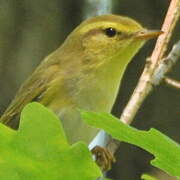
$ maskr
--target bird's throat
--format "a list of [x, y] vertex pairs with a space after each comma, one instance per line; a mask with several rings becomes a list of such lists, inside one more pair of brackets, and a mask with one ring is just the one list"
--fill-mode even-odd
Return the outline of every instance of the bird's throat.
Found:
[[110, 59], [107, 59], [106, 63], [96, 69], [97, 70], [93, 72], [93, 77], [89, 76], [89, 78], [85, 78], [83, 83], [83, 87], [79, 92], [79, 93], [76, 97], [76, 102], [78, 103], [78, 107], [86, 110], [100, 112], [111, 112], [111, 110], [113, 106], [117, 96], [119, 88], [120, 88], [121, 80], [128, 64], [133, 57], [139, 49], [144, 43], [138, 43], [140, 44], [135, 44], [122, 52], [122, 51]]

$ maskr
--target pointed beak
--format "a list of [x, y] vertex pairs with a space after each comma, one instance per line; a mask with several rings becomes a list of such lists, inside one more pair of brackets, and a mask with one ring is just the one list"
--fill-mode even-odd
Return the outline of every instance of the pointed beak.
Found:
[[156, 38], [157, 37], [163, 33], [163, 31], [159, 30], [146, 30], [138, 32], [135, 36], [135, 38], [139, 39], [143, 39], [146, 40], [147, 38], [147, 40], [152, 38]]

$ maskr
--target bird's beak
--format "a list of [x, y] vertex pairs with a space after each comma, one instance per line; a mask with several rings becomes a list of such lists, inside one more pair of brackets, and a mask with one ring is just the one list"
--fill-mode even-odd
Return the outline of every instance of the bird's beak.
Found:
[[153, 38], [157, 37], [163, 33], [163, 31], [159, 30], [146, 30], [138, 32], [137, 32], [135, 36], [135, 38], [140, 39], [144, 39], [144, 40]]

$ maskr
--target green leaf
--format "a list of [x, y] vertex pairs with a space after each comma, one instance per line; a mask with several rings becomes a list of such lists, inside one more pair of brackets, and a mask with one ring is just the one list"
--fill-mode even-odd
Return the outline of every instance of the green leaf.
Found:
[[180, 177], [180, 146], [175, 142], [157, 130], [152, 128], [148, 131], [146, 131], [138, 130], [130, 126], [123, 123], [117, 118], [109, 114], [105, 113], [99, 113], [88, 112], [82, 111], [82, 116], [85, 121], [89, 124], [98, 128], [102, 128], [103, 129], [114, 138], [134, 145], [141, 147], [155, 156], [155, 159], [151, 161], [151, 164], [167, 172], [168, 173], [173, 176]]
[[20, 126], [19, 130], [15, 131], [7, 127], [0, 123], [0, 179], [3, 180], [47, 180], [58, 180], [62, 179], [71, 180], [93, 180], [100, 176], [101, 176], [101, 172], [94, 162], [91, 154], [88, 149], [86, 145], [80, 142], [73, 145], [69, 145], [59, 119], [49, 110], [37, 103], [29, 103], [24, 109], [21, 115]]

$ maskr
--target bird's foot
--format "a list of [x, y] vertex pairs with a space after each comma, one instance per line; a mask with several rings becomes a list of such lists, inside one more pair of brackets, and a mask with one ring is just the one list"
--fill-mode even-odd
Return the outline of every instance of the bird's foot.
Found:
[[98, 165], [102, 170], [102, 171], [106, 171], [111, 169], [112, 163], [114, 163], [116, 161], [114, 155], [107, 149], [99, 146], [95, 146], [91, 151], [92, 153], [95, 157], [96, 162]]

